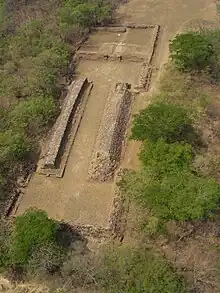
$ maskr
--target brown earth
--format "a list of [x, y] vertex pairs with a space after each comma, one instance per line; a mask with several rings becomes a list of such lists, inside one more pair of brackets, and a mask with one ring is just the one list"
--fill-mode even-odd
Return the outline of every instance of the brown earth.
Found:
[[[109, 216], [111, 212], [113, 197], [113, 183], [92, 184], [87, 181], [88, 168], [100, 123], [101, 116], [105, 105], [105, 99], [108, 95], [110, 86], [117, 82], [127, 82], [133, 85], [137, 84], [142, 63], [121, 62], [82, 60], [79, 64], [77, 70], [78, 75], [87, 77], [95, 83], [90, 97], [73, 147], [70, 154], [65, 173], [62, 179], [49, 178], [35, 174], [32, 179], [20, 203], [18, 214], [23, 213], [28, 207], [33, 206], [46, 210], [50, 216], [59, 220], [63, 219], [69, 223], [89, 224], [104, 227], [108, 226]], [[118, 8], [118, 23], [130, 22], [138, 24], [159, 24], [161, 28], [153, 63], [154, 67], [150, 89], [148, 93], [137, 94], [133, 102], [132, 112], [135, 113], [149, 104], [152, 92], [157, 91], [157, 82], [163, 71], [163, 65], [167, 61], [169, 40], [189, 25], [202, 19], [209, 20], [215, 19], [216, 15], [215, 3], [211, 0], [131, 0]], [[153, 242], [157, 247], [187, 278], [194, 292], [207, 293], [218, 293], [220, 289], [217, 284], [216, 277], [217, 270], [215, 266], [220, 261], [218, 256], [220, 244], [217, 240], [219, 228], [211, 222], [206, 223], [200, 223], [190, 226], [171, 227], [171, 231], [176, 231], [176, 235], [171, 234], [170, 238], [160, 238]], [[137, 169], [139, 165], [137, 155], [140, 145], [139, 143], [128, 141], [121, 167]], [[101, 47], [97, 43], [108, 42], [120, 42], [116, 34], [103, 31], [92, 35], [88, 42], [89, 46], [94, 45], [95, 50]], [[132, 210], [128, 218], [128, 227], [123, 242], [133, 242], [140, 235], [133, 231], [137, 213]], [[134, 43], [148, 46], [148, 36], [145, 44], [142, 37], [132, 33], [123, 42], [130, 44]]]
[[[111, 85], [118, 82], [127, 82], [133, 85], [137, 84], [138, 79], [141, 68], [141, 63], [129, 62], [120, 62], [82, 60], [79, 64], [77, 70], [77, 75], [86, 77], [94, 83], [94, 87], [86, 107], [84, 115], [74, 145], [71, 150], [64, 176], [62, 179], [58, 179], [46, 177], [36, 174], [35, 173], [20, 203], [17, 214], [21, 214], [29, 207], [36, 207], [46, 210], [51, 217], [71, 223], [90, 224], [105, 227], [108, 225], [108, 221], [111, 210], [113, 197], [113, 183], [92, 184], [87, 181], [87, 172], [99, 126], [101, 117], [105, 104], [105, 100]], [[169, 41], [185, 24], [193, 19], [202, 18], [215, 14], [215, 4], [210, 0], [196, 0], [192, 1], [188, 0], [183, 1], [177, 0], [131, 0], [126, 4], [121, 6], [118, 11], [118, 18], [121, 23], [128, 22], [138, 24], [160, 24], [161, 30], [155, 56], [153, 60], [153, 64], [156, 68], [153, 72], [153, 78], [149, 94], [154, 88], [161, 71], [163, 63], [167, 60], [168, 45]], [[140, 145], [130, 141], [127, 146], [124, 159], [122, 163], [122, 167], [136, 168], [139, 164], [136, 155]], [[101, 44], [103, 39], [106, 42], [117, 42], [121, 42], [120, 38], [117, 33], [101, 32], [97, 32], [87, 41], [90, 43]], [[142, 30], [139, 36], [133, 32], [124, 38], [125, 43], [133, 44], [137, 43], [142, 45], [149, 46], [149, 35], [144, 39]], [[136, 95], [133, 105], [133, 113], [146, 106], [149, 102], [150, 95], [145, 93]]]

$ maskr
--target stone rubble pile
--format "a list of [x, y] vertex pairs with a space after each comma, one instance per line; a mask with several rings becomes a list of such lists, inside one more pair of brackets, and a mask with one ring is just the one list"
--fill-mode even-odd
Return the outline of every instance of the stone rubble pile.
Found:
[[90, 179], [99, 181], [103, 182], [111, 179], [118, 164], [120, 160], [122, 147], [123, 142], [126, 129], [130, 114], [131, 98], [130, 85], [126, 83], [118, 83], [108, 97], [102, 117], [101, 123], [95, 145], [94, 152], [90, 165], [88, 173]]

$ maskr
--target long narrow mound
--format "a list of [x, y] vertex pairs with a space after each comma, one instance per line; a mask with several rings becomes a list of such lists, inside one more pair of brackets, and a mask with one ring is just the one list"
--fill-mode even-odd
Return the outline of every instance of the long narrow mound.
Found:
[[60, 114], [54, 126], [54, 131], [49, 144], [48, 151], [45, 158], [44, 164], [44, 168], [56, 168], [56, 163], [57, 159], [60, 149], [62, 140], [72, 113], [73, 111], [74, 106], [77, 102], [81, 95], [84, 87], [87, 83], [87, 80], [88, 79], [84, 78], [79, 80], [73, 81], [73, 82], [70, 86], [68, 93], [64, 101], [64, 103]]
[[100, 181], [102, 182], [111, 179], [118, 165], [121, 155], [122, 145], [127, 124], [129, 118], [131, 102], [130, 85], [126, 83], [118, 83], [108, 97], [105, 108], [103, 113], [100, 127], [96, 141], [94, 153], [91, 161], [88, 173], [90, 179]]

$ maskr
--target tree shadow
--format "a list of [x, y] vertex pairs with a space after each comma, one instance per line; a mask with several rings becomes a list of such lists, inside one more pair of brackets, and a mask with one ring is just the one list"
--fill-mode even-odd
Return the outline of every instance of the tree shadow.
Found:
[[66, 223], [61, 223], [57, 235], [57, 241], [64, 249], [72, 248], [76, 243], [81, 246], [82, 249], [86, 251], [88, 250], [87, 246], [88, 240], [76, 229], [72, 226]]
[[186, 126], [181, 134], [180, 139], [180, 140], [185, 142], [191, 145], [197, 151], [201, 149], [202, 148], [207, 148], [207, 145], [202, 138], [202, 134], [199, 130], [195, 129], [192, 125], [186, 125]]

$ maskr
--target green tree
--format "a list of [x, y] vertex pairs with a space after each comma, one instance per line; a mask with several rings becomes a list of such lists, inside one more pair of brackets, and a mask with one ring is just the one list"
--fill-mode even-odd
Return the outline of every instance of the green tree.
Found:
[[72, 24], [78, 25], [84, 28], [98, 25], [102, 24], [111, 20], [112, 14], [112, 6], [108, 3], [104, 1], [96, 0], [89, 1], [68, 0], [65, 4], [63, 8], [61, 10], [61, 23], [65, 23], [69, 25], [74, 25]]
[[135, 140], [139, 140], [143, 141], [147, 139], [150, 140], [155, 141], [159, 139], [163, 139], [168, 142], [183, 141], [181, 140], [187, 139], [187, 137], [192, 130], [191, 121], [189, 117], [186, 109], [176, 105], [163, 103], [157, 103], [149, 105], [146, 109], [140, 111], [139, 114], [135, 115], [133, 121], [131, 138]]
[[10, 253], [11, 263], [22, 267], [26, 266], [31, 258], [32, 254], [41, 247], [46, 247], [52, 244], [56, 244], [56, 238], [59, 227], [58, 223], [48, 218], [46, 212], [39, 210], [29, 210], [23, 215], [16, 218], [14, 227], [10, 249]]
[[57, 113], [57, 107], [53, 98], [51, 97], [42, 97], [40, 96], [35, 98], [33, 97], [27, 100], [19, 102], [9, 114], [9, 120], [13, 129], [20, 129], [24, 130], [30, 134], [30, 135], [34, 136], [42, 131], [47, 125], [53, 121], [53, 119]]
[[157, 217], [163, 220], [178, 220], [183, 221], [188, 220], [203, 219], [209, 217], [218, 207], [220, 199], [220, 185], [213, 180], [208, 178], [199, 177], [187, 170], [168, 176], [164, 176], [161, 180], [157, 180], [149, 174], [146, 170], [142, 170], [141, 174], [132, 172], [125, 175], [120, 185], [123, 193], [135, 200], [145, 207], [151, 208]]
[[27, 138], [23, 132], [15, 132], [11, 130], [9, 130], [4, 132], [0, 132], [0, 160], [1, 164], [7, 164], [7, 160], [8, 161], [22, 160], [28, 153], [31, 149], [31, 146]]
[[142, 147], [140, 152], [139, 157], [145, 167], [149, 168], [156, 174], [154, 175], [159, 177], [170, 174], [174, 174], [181, 171], [185, 169], [189, 169], [189, 167], [192, 162], [192, 157], [193, 157], [191, 145], [184, 143], [177, 143], [179, 142], [169, 144], [160, 139], [155, 142], [149, 141], [145, 141]]
[[182, 70], [201, 70], [206, 68], [210, 64], [210, 60], [213, 54], [214, 54], [214, 50], [212, 44], [203, 35], [199, 33], [190, 32], [178, 35], [172, 40], [169, 47], [170, 51], [170, 56], [176, 67]]
[[142, 293], [144, 292], [157, 293], [161, 292], [166, 293], [184, 293], [188, 292], [182, 278], [177, 275], [169, 264], [162, 258], [142, 246], [138, 249], [133, 249], [123, 245], [122, 247], [110, 250], [105, 253], [103, 258], [101, 258], [101, 266], [96, 277], [98, 282], [104, 290], [104, 292], [113, 293], [120, 293], [124, 292], [129, 293]]

